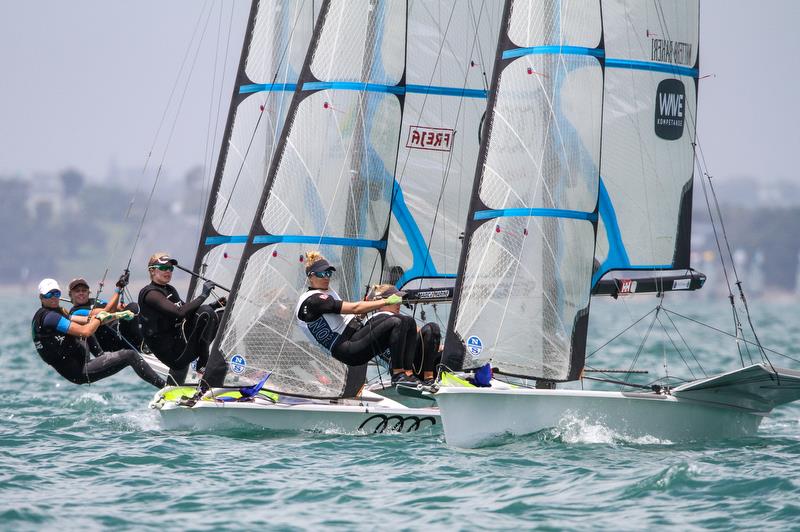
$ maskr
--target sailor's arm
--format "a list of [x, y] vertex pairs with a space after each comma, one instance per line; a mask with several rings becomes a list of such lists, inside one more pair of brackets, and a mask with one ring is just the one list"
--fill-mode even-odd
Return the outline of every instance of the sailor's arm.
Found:
[[396, 304], [402, 302], [402, 297], [395, 295], [393, 295], [386, 299], [380, 299], [372, 301], [346, 302], [342, 302], [340, 314], [362, 314], [379, 309], [384, 306]]

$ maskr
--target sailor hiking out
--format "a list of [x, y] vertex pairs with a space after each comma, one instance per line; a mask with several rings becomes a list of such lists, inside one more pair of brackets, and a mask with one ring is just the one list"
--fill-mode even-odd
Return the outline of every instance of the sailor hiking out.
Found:
[[336, 291], [330, 288], [331, 278], [336, 270], [318, 251], [306, 252], [306, 266], [305, 271], [308, 281], [308, 290], [300, 296], [296, 309], [296, 323], [307, 336], [327, 350], [337, 360], [349, 366], [361, 366], [388, 349], [390, 354], [390, 361], [393, 383], [417, 383], [418, 379], [413, 375], [412, 366], [415, 348], [416, 326], [412, 317], [400, 315], [386, 316], [365, 327], [357, 316], [380, 308], [387, 304], [401, 304], [403, 292], [390, 295], [386, 300], [350, 302], [342, 301]]
[[123, 349], [112, 352], [98, 352], [96, 358], [92, 358], [86, 339], [91, 337], [101, 325], [110, 323], [117, 319], [133, 319], [133, 313], [128, 310], [115, 313], [120, 295], [127, 282], [127, 276], [123, 274], [117, 284], [114, 296], [103, 309], [91, 309], [87, 316], [69, 315], [60, 305], [61, 291], [57, 282], [53, 279], [43, 279], [38, 287], [41, 306], [32, 319], [32, 339], [40, 357], [66, 379], [76, 384], [92, 383], [110, 376], [130, 365], [141, 379], [159, 388], [165, 386], [164, 380], [132, 349]]
[[208, 359], [210, 346], [215, 336], [219, 321], [215, 311], [225, 305], [226, 299], [222, 298], [210, 305], [203, 304], [216, 286], [212, 281], [206, 281], [203, 285], [200, 295], [188, 303], [184, 303], [176, 289], [169, 284], [177, 261], [161, 251], [151, 256], [148, 262], [148, 271], [152, 282], [140, 290], [138, 301], [141, 310], [140, 319], [144, 341], [159, 360], [170, 368], [169, 377], [170, 382], [179, 385], [183, 384], [188, 373], [190, 363], [197, 358], [197, 371], [202, 374]]

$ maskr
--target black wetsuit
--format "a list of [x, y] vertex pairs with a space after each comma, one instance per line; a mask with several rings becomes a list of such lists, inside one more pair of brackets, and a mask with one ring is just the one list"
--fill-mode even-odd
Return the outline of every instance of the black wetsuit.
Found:
[[76, 384], [83, 384], [95, 382], [118, 372], [130, 365], [141, 379], [159, 388], [164, 386], [165, 382], [134, 350], [126, 349], [110, 352], [101, 352], [95, 358], [90, 360], [89, 349], [85, 341], [78, 337], [67, 334], [70, 323], [67, 312], [62, 309], [50, 309], [42, 307], [35, 314], [32, 321], [32, 339], [40, 357], [66, 379]]
[[[439, 348], [441, 341], [441, 330], [438, 324], [431, 322], [422, 326], [416, 335], [415, 346], [415, 350], [413, 356], [413, 365], [408, 368], [413, 369], [414, 373], [417, 377], [422, 378], [425, 372], [435, 372], [437, 365], [441, 363], [441, 355]], [[391, 355], [388, 349], [381, 353], [379, 360], [386, 367], [391, 366]], [[379, 318], [385, 314], [379, 313], [369, 319], [366, 325], [369, 325], [372, 320]]]
[[[389, 349], [392, 369], [410, 369], [414, 354], [416, 329], [413, 318], [401, 315], [380, 314], [372, 317], [364, 326], [356, 319], [351, 320], [347, 327], [330, 349], [333, 357], [349, 366], [360, 366]], [[318, 293], [308, 297], [300, 306], [297, 317], [308, 324], [314, 322], [324, 314], [337, 314], [341, 312], [342, 302], [329, 297], [323, 299]]]
[[[128, 303], [125, 308], [137, 315], [134, 319], [130, 320], [115, 321], [107, 325], [101, 325], [94, 334], [95, 342], [90, 342], [89, 346], [93, 354], [97, 355], [99, 351], [113, 351], [132, 348], [141, 350], [143, 340], [141, 335], [138, 316], [139, 312], [139, 306], [135, 303]], [[106, 302], [90, 298], [86, 304], [73, 306], [69, 311], [69, 315], [88, 316], [92, 308], [105, 306]]]
[[184, 383], [191, 362], [196, 359], [198, 371], [206, 367], [210, 346], [215, 336], [219, 320], [215, 312], [219, 305], [203, 305], [205, 297], [197, 297], [188, 303], [184, 303], [175, 288], [170, 285], [160, 285], [151, 282], [140, 291], [138, 298], [142, 336], [156, 357], [170, 368], [170, 377], [179, 385]]

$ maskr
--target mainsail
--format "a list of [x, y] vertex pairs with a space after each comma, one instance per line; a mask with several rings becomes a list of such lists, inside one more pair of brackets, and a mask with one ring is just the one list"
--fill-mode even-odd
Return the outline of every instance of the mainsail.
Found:
[[[258, 201], [258, 192], [263, 186], [274, 150], [283, 125], [314, 25], [315, 9], [311, 0], [254, 0], [251, 5], [243, 47], [227, 120], [193, 269], [229, 288], [233, 282], [241, 254]], [[189, 299], [198, 284], [193, 277], [189, 292]]]
[[[689, 0], [665, 3], [585, 0], [559, 1], [507, 0], [491, 93], [445, 349], [445, 362], [452, 367], [476, 367], [488, 361], [506, 374], [556, 381], [577, 379], [583, 367], [591, 284], [610, 269], [688, 267], [687, 189], [690, 195], [696, 70], [673, 63], [696, 58], [697, 3]], [[669, 36], [673, 53], [657, 53], [650, 33]], [[689, 42], [690, 52], [677, 50]], [[681, 85], [691, 86], [679, 97]], [[595, 254], [601, 266], [595, 269]]]
[[[441, 261], [442, 271], [453, 277], [461, 222], [467, 194], [461, 193], [460, 205], [441, 194], [458, 190], [471, 175], [478, 147], [478, 127], [486, 96], [481, 56], [492, 44], [500, 16], [481, 1], [459, 0], [438, 3], [394, 1], [384, 2], [324, 2], [318, 23], [244, 252], [225, 319], [214, 349], [214, 359], [229, 362], [225, 384], [250, 383], [270, 371], [269, 389], [320, 398], [354, 394], [363, 382], [363, 368], [349, 370], [307, 339], [294, 323], [295, 304], [305, 288], [303, 251], [318, 248], [338, 269], [332, 285], [344, 300], [360, 300], [369, 284], [381, 282], [400, 269], [416, 277], [431, 277], [432, 235], [436, 227], [448, 229], [450, 262]], [[216, 370], [209, 369], [208, 382], [218, 384]], [[436, 219], [436, 208], [446, 213]]]

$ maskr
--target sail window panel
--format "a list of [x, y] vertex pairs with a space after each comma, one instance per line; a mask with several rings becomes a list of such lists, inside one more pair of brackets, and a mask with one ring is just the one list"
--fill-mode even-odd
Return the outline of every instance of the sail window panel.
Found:
[[[314, 396], [337, 396], [343, 389], [347, 368], [306, 337], [295, 324], [295, 311], [300, 295], [307, 290], [304, 266], [298, 259], [309, 247], [299, 244], [278, 244], [258, 250], [248, 259], [238, 298], [222, 339], [221, 348], [228, 359], [237, 354], [245, 358], [246, 364], [241, 375], [229, 370], [226, 380], [226, 385], [241, 385], [256, 382], [268, 372], [272, 372], [267, 385], [270, 389]], [[332, 287], [340, 293], [353, 291], [352, 285], [356, 282], [357, 270], [364, 270], [377, 260], [376, 250], [363, 250], [359, 252], [360, 259], [355, 268], [344, 266], [336, 258], [341, 249], [323, 246], [319, 248], [338, 268], [332, 281]]]
[[508, 24], [508, 38], [518, 47], [552, 46], [557, 45], [594, 48], [599, 45], [601, 37], [601, 17], [599, 0], [561, 0], [523, 1], [518, 0], [513, 2]]
[[[694, 160], [693, 147], [696, 111], [696, 92], [694, 80], [688, 77], [673, 78], [668, 74], [638, 70], [606, 68], [601, 178], [606, 189], [617, 221], [617, 227], [608, 227], [610, 221], [604, 217], [604, 224], [598, 234], [604, 237], [607, 229], [619, 234], [631, 266], [661, 266], [672, 265], [676, 252], [676, 245], [682, 200], [691, 186]], [[664, 82], [679, 83], [685, 95], [678, 104], [671, 102], [672, 107], [682, 124], [679, 138], [663, 138], [657, 135], [655, 123], [659, 104], [659, 87]], [[624, 267], [626, 264], [608, 264], [609, 267]], [[604, 261], [603, 255], [598, 255], [598, 260]]]
[[291, 0], [259, 0], [252, 37], [247, 53], [245, 72], [248, 79], [254, 83], [262, 84], [291, 82], [296, 80], [301, 69], [311, 37], [314, 19], [319, 6], [314, 10], [314, 2]]
[[426, 0], [411, 0], [409, 4], [406, 84], [413, 85], [481, 89], [485, 90], [491, 75], [504, 2], [477, 0], [450, 0], [433, 2]]
[[697, 62], [699, 24], [699, 0], [659, 0], [649, 1], [603, 0], [602, 7], [606, 57], [626, 59], [637, 61], [665, 63], [687, 67], [694, 67]]
[[[234, 121], [228, 145], [223, 172], [216, 195], [211, 219], [216, 232], [225, 235], [244, 235], [248, 234], [253, 215], [258, 205], [259, 196], [253, 192], [261, 189], [265, 181], [269, 163], [279, 131], [284, 119], [292, 93], [275, 92], [255, 94], [243, 100], [236, 109]], [[264, 112], [259, 108], [264, 104]]]
[[396, 85], [402, 78], [405, 59], [405, 44], [406, 12], [404, 0], [387, 0], [382, 2], [340, 1], [331, 3], [311, 64], [311, 72], [319, 81], [344, 81]]
[[396, 96], [383, 93], [326, 90], [311, 94], [302, 101], [297, 111], [262, 218], [263, 227], [272, 235], [293, 234], [318, 235], [377, 240], [383, 236], [388, 221], [393, 179], [384, 169], [394, 168], [397, 138], [400, 125], [400, 106]]
[[596, 204], [602, 104], [602, 73], [597, 59], [589, 56], [528, 55], [515, 60], [501, 73], [479, 196], [489, 209], [522, 208], [550, 208], [592, 212]]
[[585, 313], [589, 303], [594, 230], [589, 221], [544, 217], [504, 217], [484, 223], [475, 230], [469, 247], [455, 329], [460, 338], [472, 345], [479, 344], [483, 349], [475, 356], [466, 355], [465, 367], [476, 367], [489, 361], [505, 373], [557, 380], [568, 379], [571, 362], [571, 343], [578, 316]]

